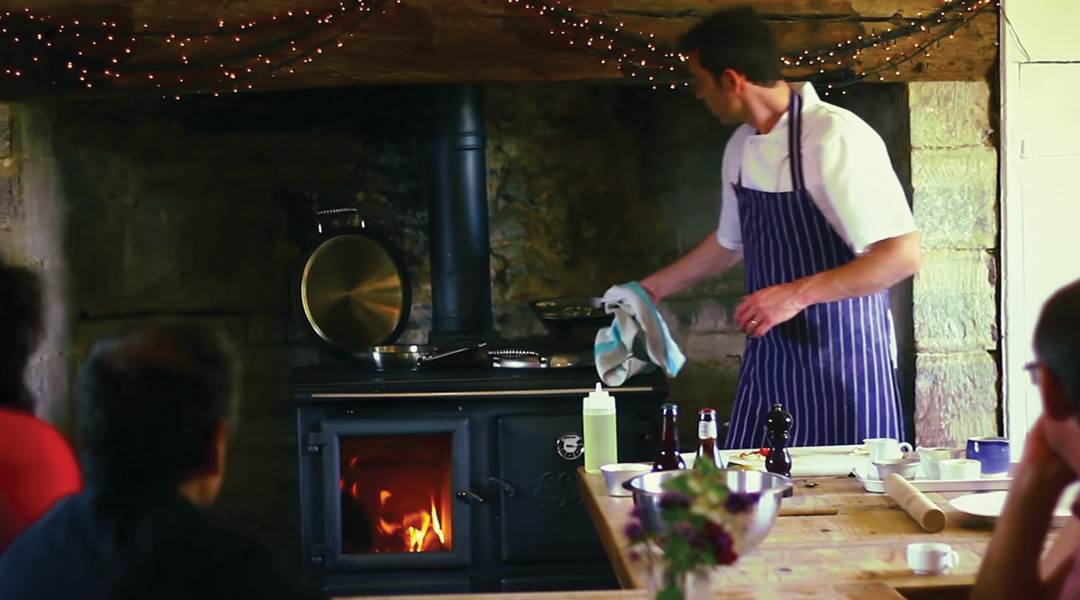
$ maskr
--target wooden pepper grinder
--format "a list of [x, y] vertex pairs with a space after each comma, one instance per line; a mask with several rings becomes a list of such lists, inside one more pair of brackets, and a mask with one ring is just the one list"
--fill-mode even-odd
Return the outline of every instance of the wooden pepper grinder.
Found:
[[[767, 444], [768, 454], [765, 461], [766, 471], [789, 477], [791, 476], [792, 462], [787, 447], [789, 436], [789, 431], [792, 426], [792, 416], [779, 404], [774, 404], [773, 408], [766, 415]], [[793, 495], [793, 489], [789, 488], [782, 494], [785, 498]]]

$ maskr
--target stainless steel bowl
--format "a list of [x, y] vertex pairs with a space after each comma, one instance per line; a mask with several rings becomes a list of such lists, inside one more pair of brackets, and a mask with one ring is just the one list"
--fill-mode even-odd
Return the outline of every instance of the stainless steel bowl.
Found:
[[[757, 493], [761, 496], [738, 532], [731, 530], [735, 552], [740, 555], [752, 550], [768, 535], [778, 515], [783, 492], [795, 484], [790, 478], [775, 474], [756, 470], [737, 470], [725, 469], [718, 472], [724, 479], [729, 490], [742, 493]], [[669, 479], [684, 474], [684, 470], [647, 473], [629, 480], [625, 485], [632, 493], [634, 503], [638, 510], [642, 524], [646, 531], [657, 532], [662, 530], [663, 526], [660, 514], [660, 499], [664, 491], [663, 484]]]

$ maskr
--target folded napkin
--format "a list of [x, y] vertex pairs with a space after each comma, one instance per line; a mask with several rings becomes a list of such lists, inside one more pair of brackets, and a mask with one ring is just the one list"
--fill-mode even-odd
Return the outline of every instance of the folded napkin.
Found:
[[640, 372], [651, 370], [658, 366], [662, 367], [669, 376], [675, 376], [686, 362], [685, 356], [671, 337], [668, 327], [656, 307], [643, 288], [636, 281], [610, 287], [602, 298], [606, 312], [613, 315], [612, 326], [601, 328], [597, 333], [594, 345], [595, 362], [598, 375], [606, 385], [620, 386], [630, 377]]

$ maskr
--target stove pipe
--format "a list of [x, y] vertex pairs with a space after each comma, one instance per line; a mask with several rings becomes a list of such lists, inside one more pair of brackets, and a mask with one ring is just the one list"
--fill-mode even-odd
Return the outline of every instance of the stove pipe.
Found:
[[432, 318], [432, 336], [446, 337], [460, 334], [482, 336], [492, 333], [489, 224], [486, 185], [486, 141], [480, 88], [476, 83], [436, 87], [433, 96], [434, 131], [427, 148], [429, 233], [433, 313]]

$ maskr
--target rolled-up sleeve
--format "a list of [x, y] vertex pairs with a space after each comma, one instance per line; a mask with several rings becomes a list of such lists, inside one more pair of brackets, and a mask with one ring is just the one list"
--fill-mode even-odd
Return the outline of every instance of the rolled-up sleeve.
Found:
[[738, 206], [738, 201], [734, 189], [734, 184], [738, 181], [742, 160], [743, 151], [750, 130], [744, 125], [736, 131], [729, 140], [725, 148], [722, 163], [722, 177], [721, 210], [717, 232], [717, 240], [720, 245], [734, 251], [741, 251], [743, 247], [741, 232], [741, 224]]
[[914, 218], [903, 189], [893, 168], [884, 141], [866, 122], [841, 115], [835, 115], [804, 135], [805, 148], [818, 150], [805, 152], [804, 165], [809, 191], [825, 217], [855, 252], [859, 254], [878, 241], [899, 236], [916, 230]]

